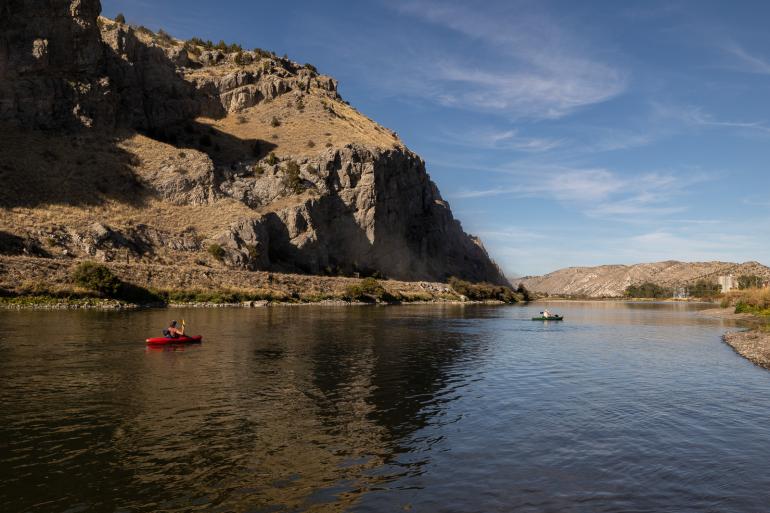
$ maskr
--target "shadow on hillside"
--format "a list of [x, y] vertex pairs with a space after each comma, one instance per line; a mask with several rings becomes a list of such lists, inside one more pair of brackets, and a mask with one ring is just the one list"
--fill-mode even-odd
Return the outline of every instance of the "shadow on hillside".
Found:
[[23, 238], [11, 233], [0, 231], [0, 255], [26, 255], [44, 257], [50, 256], [47, 252], [38, 245], [34, 240]]
[[154, 139], [174, 146], [180, 149], [194, 149], [207, 154], [217, 167], [232, 166], [236, 163], [246, 160], [262, 159], [275, 149], [276, 145], [270, 142], [258, 139], [242, 139], [220, 130], [210, 125], [196, 121], [187, 121], [174, 125], [148, 130], [147, 135]]
[[30, 208], [50, 204], [73, 205], [99, 205], [109, 198], [132, 204], [142, 204], [147, 193], [130, 167], [138, 158], [131, 153], [116, 146], [113, 140], [100, 136], [92, 131], [81, 131], [73, 133], [57, 133], [6, 128], [0, 128], [0, 137], [3, 141], [3, 150], [0, 154], [0, 208], [26, 207]]
[[[266, 226], [269, 232], [269, 257], [272, 270], [280, 272], [296, 272], [315, 275], [328, 274], [330, 270], [342, 275], [352, 275], [355, 271], [369, 275], [379, 270], [371, 263], [372, 245], [364, 229], [356, 222], [353, 211], [336, 195], [328, 195], [313, 200], [306, 211], [309, 217], [298, 211], [296, 217], [285, 222], [275, 213], [269, 213], [265, 215]], [[293, 241], [298, 235], [310, 229], [314, 230], [312, 240], [300, 247]]]

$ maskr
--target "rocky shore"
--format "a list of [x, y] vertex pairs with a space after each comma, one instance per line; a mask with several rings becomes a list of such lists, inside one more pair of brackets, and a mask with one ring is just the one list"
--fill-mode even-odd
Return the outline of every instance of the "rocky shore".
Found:
[[760, 328], [747, 331], [727, 333], [723, 337], [724, 342], [730, 346], [740, 355], [759, 366], [770, 369], [770, 331]]

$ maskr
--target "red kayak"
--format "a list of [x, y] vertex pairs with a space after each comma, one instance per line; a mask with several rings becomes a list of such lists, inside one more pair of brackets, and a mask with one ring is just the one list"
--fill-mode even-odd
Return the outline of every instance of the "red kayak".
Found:
[[145, 340], [148, 345], [158, 345], [181, 344], [193, 344], [202, 342], [202, 336], [198, 335], [199, 336], [182, 336], [173, 338], [169, 337], [165, 337], [149, 338]]

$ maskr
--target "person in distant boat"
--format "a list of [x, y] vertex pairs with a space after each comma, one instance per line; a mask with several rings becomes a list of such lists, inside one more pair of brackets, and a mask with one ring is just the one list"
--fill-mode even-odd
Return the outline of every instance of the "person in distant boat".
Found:
[[547, 310], [545, 310], [542, 312], [541, 313], [544, 318], [549, 318], [551, 317], [551, 313]]
[[163, 335], [168, 338], [177, 338], [183, 336], [185, 330], [183, 325], [181, 329], [178, 328], [178, 324], [176, 320], [172, 320], [168, 328], [163, 331]]

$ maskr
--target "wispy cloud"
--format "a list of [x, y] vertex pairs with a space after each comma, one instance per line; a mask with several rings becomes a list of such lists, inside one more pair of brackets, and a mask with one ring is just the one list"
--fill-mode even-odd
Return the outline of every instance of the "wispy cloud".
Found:
[[652, 104], [655, 115], [660, 118], [674, 120], [691, 127], [716, 127], [755, 130], [763, 132], [770, 133], [770, 127], [763, 121], [739, 121], [718, 119], [700, 107], [689, 105], [676, 105], [656, 103]]
[[770, 74], [770, 61], [757, 55], [751, 53], [734, 41], [727, 41], [720, 46], [722, 50], [730, 59], [726, 67], [735, 71], [758, 74]]
[[623, 220], [662, 218], [687, 211], [687, 207], [679, 202], [679, 198], [698, 183], [712, 179], [708, 174], [696, 173], [683, 178], [682, 173], [647, 173], [635, 175], [624, 175], [605, 169], [586, 169], [544, 168], [538, 171], [516, 176], [516, 184], [482, 189], [472, 189], [459, 191], [450, 197], [465, 199], [481, 198], [507, 195], [521, 198], [536, 197], [553, 200], [570, 205], [589, 217]]
[[509, 9], [480, 8], [454, 1], [438, 2], [430, 0], [418, 0], [393, 4], [399, 12], [457, 33], [477, 48], [477, 53], [490, 54], [496, 58], [494, 66], [486, 65], [478, 59], [462, 58], [455, 54], [423, 55], [413, 68], [419, 70], [423, 87], [418, 92], [441, 104], [461, 108], [500, 113], [517, 118], [560, 118], [579, 108], [609, 100], [625, 91], [627, 80], [626, 73], [591, 57], [583, 42], [578, 42], [545, 15]]
[[458, 145], [471, 148], [493, 150], [508, 150], [524, 152], [546, 152], [560, 147], [567, 142], [562, 139], [543, 137], [531, 137], [522, 135], [519, 129], [471, 128], [465, 131], [444, 130], [439, 140], [443, 143], [450, 143], [454, 146]]

